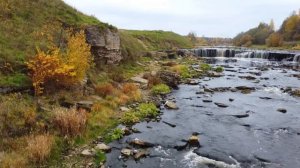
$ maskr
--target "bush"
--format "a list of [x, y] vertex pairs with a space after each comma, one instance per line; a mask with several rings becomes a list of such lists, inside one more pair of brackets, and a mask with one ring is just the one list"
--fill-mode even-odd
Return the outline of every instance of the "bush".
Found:
[[3, 138], [4, 137], [10, 136], [9, 137], [19, 136], [23, 135], [27, 133], [32, 129], [36, 122], [36, 115], [35, 106], [33, 106], [31, 101], [24, 97], [20, 94], [13, 94], [5, 96], [4, 96], [0, 98], [0, 134]]
[[24, 168], [28, 167], [28, 162], [24, 155], [16, 153], [17, 152], [10, 152], [12, 153], [4, 154], [3, 158], [1, 158], [0, 163], [0, 167], [3, 168]]
[[114, 86], [113, 88], [112, 84], [108, 83], [101, 83], [103, 84], [98, 84], [95, 88], [95, 92], [99, 95], [103, 97], [105, 97], [112, 94], [114, 91]]
[[201, 70], [206, 71], [208, 71], [212, 69], [211, 65], [207, 64], [200, 64], [200, 66]]
[[170, 68], [171, 70], [172, 71], [178, 74], [183, 78], [186, 79], [186, 78], [190, 78], [192, 77], [190, 73], [189, 69], [187, 65], [176, 65]]
[[39, 164], [43, 162], [49, 157], [54, 141], [54, 140], [53, 136], [46, 134], [42, 135], [33, 136], [29, 137], [27, 141], [28, 145], [26, 149], [28, 155], [30, 160], [35, 163], [39, 163]]
[[155, 116], [159, 115], [159, 111], [157, 107], [156, 108], [155, 104], [151, 103], [143, 103], [139, 105], [137, 109], [137, 112], [140, 119], [142, 119], [148, 117], [152, 118], [153, 117], [157, 117]]
[[124, 131], [122, 129], [118, 128], [114, 129], [113, 131], [109, 136], [109, 141], [111, 141], [118, 140], [122, 138], [124, 134]]
[[223, 72], [224, 71], [223, 67], [218, 66], [218, 67], [215, 68], [214, 71], [219, 72]]
[[125, 113], [124, 113], [123, 117], [121, 119], [121, 123], [125, 124], [126, 125], [132, 125], [139, 122], [140, 120], [140, 119], [135, 112], [130, 111]]
[[151, 90], [152, 94], [156, 95], [161, 94], [167, 94], [171, 92], [171, 91], [170, 87], [165, 84], [159, 84], [154, 86], [153, 86]]
[[86, 112], [83, 110], [78, 111], [74, 108], [70, 109], [60, 108], [58, 108], [54, 110], [54, 114], [53, 121], [54, 125], [60, 132], [60, 134], [70, 136], [76, 136], [80, 135], [85, 128], [86, 127], [87, 117]]

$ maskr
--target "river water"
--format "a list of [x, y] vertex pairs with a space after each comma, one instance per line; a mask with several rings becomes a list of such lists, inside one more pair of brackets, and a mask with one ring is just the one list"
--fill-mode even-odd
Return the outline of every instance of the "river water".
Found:
[[[213, 66], [224, 66], [223, 77], [197, 79], [200, 83], [196, 85], [180, 85], [179, 90], [176, 90], [166, 98], [177, 102], [178, 110], [165, 109], [162, 105], [162, 120], [158, 122], [145, 122], [134, 125], [141, 133], [134, 133], [110, 144], [113, 148], [111, 153], [107, 154], [106, 166], [114, 168], [124, 167], [135, 168], [229, 168], [258, 168], [262, 167], [273, 168], [300, 168], [300, 98], [294, 97], [284, 91], [288, 88], [300, 88], [300, 79], [292, 75], [299, 74], [299, 68], [296, 63], [271, 61], [262, 59], [238, 58], [209, 58], [205, 60]], [[132, 158], [123, 159], [119, 150], [125, 147], [131, 147], [127, 142], [137, 138], [155, 144], [149, 151], [150, 155], [137, 161]], [[175, 149], [176, 146], [182, 146], [189, 137], [195, 132], [199, 134], [201, 148], [188, 147], [182, 150]], [[251, 92], [246, 94], [236, 90], [236, 86], [246, 86], [256, 88]], [[218, 107], [215, 103], [222, 103], [228, 106], [227, 108]], [[284, 108], [286, 113], [279, 112], [278, 108]], [[166, 124], [163, 121], [176, 125], [176, 128]], [[220, 91], [216, 91], [220, 87], [228, 87]], [[250, 80], [243, 77], [252, 76]], [[203, 102], [203, 100], [211, 100], [212, 102]], [[215, 90], [213, 93], [206, 90]]]

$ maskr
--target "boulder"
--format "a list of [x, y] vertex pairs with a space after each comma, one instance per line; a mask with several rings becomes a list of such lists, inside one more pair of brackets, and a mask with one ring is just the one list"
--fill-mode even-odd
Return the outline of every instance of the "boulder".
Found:
[[94, 155], [92, 151], [88, 149], [86, 149], [82, 151], [81, 154], [83, 156], [93, 156]]
[[130, 143], [130, 145], [137, 146], [143, 148], [145, 148], [154, 147], [155, 145], [151, 143], [144, 141], [140, 140], [136, 138], [137, 139], [132, 140]]
[[219, 106], [217, 107], [227, 108], [228, 106], [228, 105], [221, 103], [215, 102], [215, 105]]
[[78, 109], [84, 109], [90, 112], [94, 103], [93, 101], [80, 101], [76, 103], [77, 110]]
[[197, 135], [192, 135], [188, 140], [188, 142], [189, 146], [194, 147], [200, 147], [200, 144], [199, 139]]
[[166, 108], [171, 109], [179, 109], [175, 103], [171, 101], [166, 101], [165, 106]]
[[99, 143], [101, 144], [97, 144], [95, 148], [95, 149], [100, 150], [106, 152], [110, 152], [111, 151], [111, 147], [103, 143]]
[[130, 109], [126, 107], [122, 106], [123, 107], [120, 107], [121, 112], [126, 112], [130, 111]]
[[124, 156], [128, 157], [132, 155], [133, 153], [134, 152], [130, 149], [125, 148], [121, 150], [121, 154]]
[[138, 76], [130, 78], [132, 81], [142, 84], [148, 84], [148, 80]]
[[277, 111], [282, 113], [286, 113], [288, 111], [284, 108], [278, 108]]
[[157, 74], [158, 77], [167, 85], [175, 89], [178, 89], [178, 86], [180, 82], [180, 76], [177, 74], [173, 72], [167, 71], [159, 71]]
[[145, 157], [149, 155], [149, 152], [146, 150], [139, 150], [133, 155], [135, 156], [133, 156], [135, 160], [139, 160], [141, 158]]

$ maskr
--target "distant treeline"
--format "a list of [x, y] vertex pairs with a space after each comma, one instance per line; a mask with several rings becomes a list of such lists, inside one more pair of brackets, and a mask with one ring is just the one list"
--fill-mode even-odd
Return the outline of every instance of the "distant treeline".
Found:
[[261, 23], [256, 27], [249, 30], [248, 31], [239, 33], [233, 40], [234, 45], [239, 46], [245, 46], [247, 47], [253, 45], [266, 45], [270, 47], [278, 47], [287, 44], [295, 46], [300, 39], [300, 10], [299, 13], [293, 12], [290, 16], [285, 19], [279, 29], [276, 31], [274, 27], [274, 23], [272, 19], [269, 24], [265, 23]]

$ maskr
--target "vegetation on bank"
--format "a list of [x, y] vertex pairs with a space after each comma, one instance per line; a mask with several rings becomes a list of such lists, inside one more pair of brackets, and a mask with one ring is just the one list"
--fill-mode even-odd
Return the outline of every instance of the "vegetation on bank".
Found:
[[193, 44], [191, 40], [190, 40], [186, 37], [180, 35], [173, 32], [165, 31], [151, 31], [131, 30], [122, 30], [123, 34], [127, 34], [127, 36], [131, 36], [138, 40], [138, 42], [144, 46], [148, 51], [169, 50], [175, 49], [178, 48], [192, 48]]
[[280, 27], [277, 31], [274, 28], [274, 23], [272, 19], [270, 23], [271, 24], [261, 23], [255, 28], [253, 28], [245, 32], [243, 32], [237, 35], [233, 40], [234, 45], [238, 46], [242, 46], [249, 47], [253, 45], [253, 47], [265, 48], [270, 47], [274, 47], [277, 49], [293, 49], [297, 50], [299, 49], [300, 31], [299, 27], [300, 25], [300, 13], [293, 12], [290, 16], [285, 19]]

